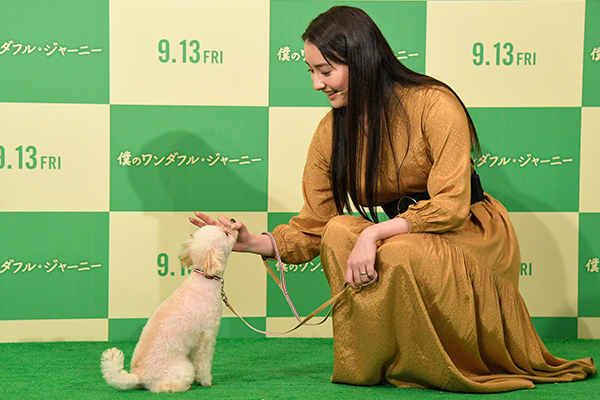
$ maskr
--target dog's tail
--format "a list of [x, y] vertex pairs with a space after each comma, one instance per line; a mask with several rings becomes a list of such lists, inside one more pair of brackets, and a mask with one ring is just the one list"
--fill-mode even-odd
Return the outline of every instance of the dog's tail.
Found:
[[101, 368], [103, 377], [109, 385], [122, 390], [134, 389], [139, 383], [139, 378], [136, 374], [132, 374], [124, 370], [124, 356], [122, 351], [116, 348], [111, 348], [104, 351], [101, 357]]

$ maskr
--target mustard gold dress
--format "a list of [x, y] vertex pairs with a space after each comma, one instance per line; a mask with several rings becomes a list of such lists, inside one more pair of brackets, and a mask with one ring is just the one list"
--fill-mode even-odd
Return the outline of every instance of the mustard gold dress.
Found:
[[[361, 385], [374, 385], [388, 382], [398, 387], [427, 387], [459, 392], [501, 392], [534, 387], [534, 383], [571, 381], [584, 379], [596, 372], [592, 358], [569, 361], [551, 355], [536, 332], [518, 288], [520, 257], [518, 242], [506, 209], [486, 192], [484, 200], [470, 205], [470, 180], [473, 164], [470, 154], [471, 141], [465, 113], [454, 95], [444, 88], [397, 89], [406, 113], [398, 112], [392, 126], [392, 146], [385, 147], [377, 194], [380, 205], [413, 193], [428, 191], [432, 199], [419, 202], [400, 215], [410, 222], [410, 233], [394, 236], [379, 243], [375, 267], [380, 277], [376, 283], [359, 291], [349, 290], [335, 309], [333, 316], [334, 356], [333, 382]], [[286, 225], [280, 225], [272, 232], [285, 263], [304, 263], [319, 255], [333, 296], [344, 283], [347, 260], [360, 233], [373, 222], [350, 215], [337, 215], [329, 178], [332, 138], [332, 116], [330, 112], [320, 123], [310, 145], [303, 178], [304, 208]], [[402, 162], [399, 172], [391, 153]]]

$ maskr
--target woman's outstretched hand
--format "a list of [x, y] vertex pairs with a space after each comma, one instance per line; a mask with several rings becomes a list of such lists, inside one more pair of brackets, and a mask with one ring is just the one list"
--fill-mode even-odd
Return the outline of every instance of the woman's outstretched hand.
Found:
[[250, 234], [244, 224], [233, 219], [230, 219], [222, 215], [218, 216], [218, 222], [206, 214], [201, 212], [194, 212], [195, 217], [190, 217], [188, 221], [200, 228], [207, 225], [223, 225], [238, 231], [239, 236], [237, 241], [233, 248], [233, 251], [245, 251], [248, 242], [250, 238]]
[[229, 227], [234, 230], [237, 230], [239, 235], [236, 243], [233, 248], [233, 251], [240, 252], [250, 252], [270, 257], [274, 255], [273, 245], [268, 237], [264, 235], [251, 234], [243, 222], [230, 219], [223, 215], [218, 216], [218, 222], [203, 212], [194, 212], [195, 217], [190, 217], [189, 221], [196, 226], [200, 228], [207, 225], [217, 225], [221, 224]]

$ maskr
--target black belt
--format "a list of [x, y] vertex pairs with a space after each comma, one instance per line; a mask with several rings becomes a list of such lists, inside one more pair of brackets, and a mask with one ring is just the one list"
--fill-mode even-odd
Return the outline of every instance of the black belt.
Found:
[[[413, 194], [409, 196], [402, 197], [401, 199], [392, 201], [381, 206], [389, 218], [391, 219], [400, 214], [408, 210], [408, 206], [415, 204], [422, 200], [428, 200], [431, 198], [428, 192], [426, 190], [425, 192]], [[484, 199], [484, 192], [478, 174], [474, 171], [471, 176], [471, 204], [473, 204]]]

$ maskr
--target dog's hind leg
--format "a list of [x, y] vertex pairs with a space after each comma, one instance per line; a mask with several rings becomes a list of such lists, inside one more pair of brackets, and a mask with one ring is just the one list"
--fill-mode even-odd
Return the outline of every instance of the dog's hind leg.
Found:
[[203, 332], [200, 336], [198, 344], [192, 352], [191, 357], [193, 363], [196, 371], [195, 374], [197, 383], [202, 386], [211, 386], [212, 384], [211, 366], [212, 362], [218, 329], [218, 328]]
[[177, 361], [173, 361], [160, 375], [151, 377], [144, 382], [145, 386], [152, 392], [159, 393], [164, 393], [183, 392], [189, 390], [194, 379], [194, 367], [186, 357]]

